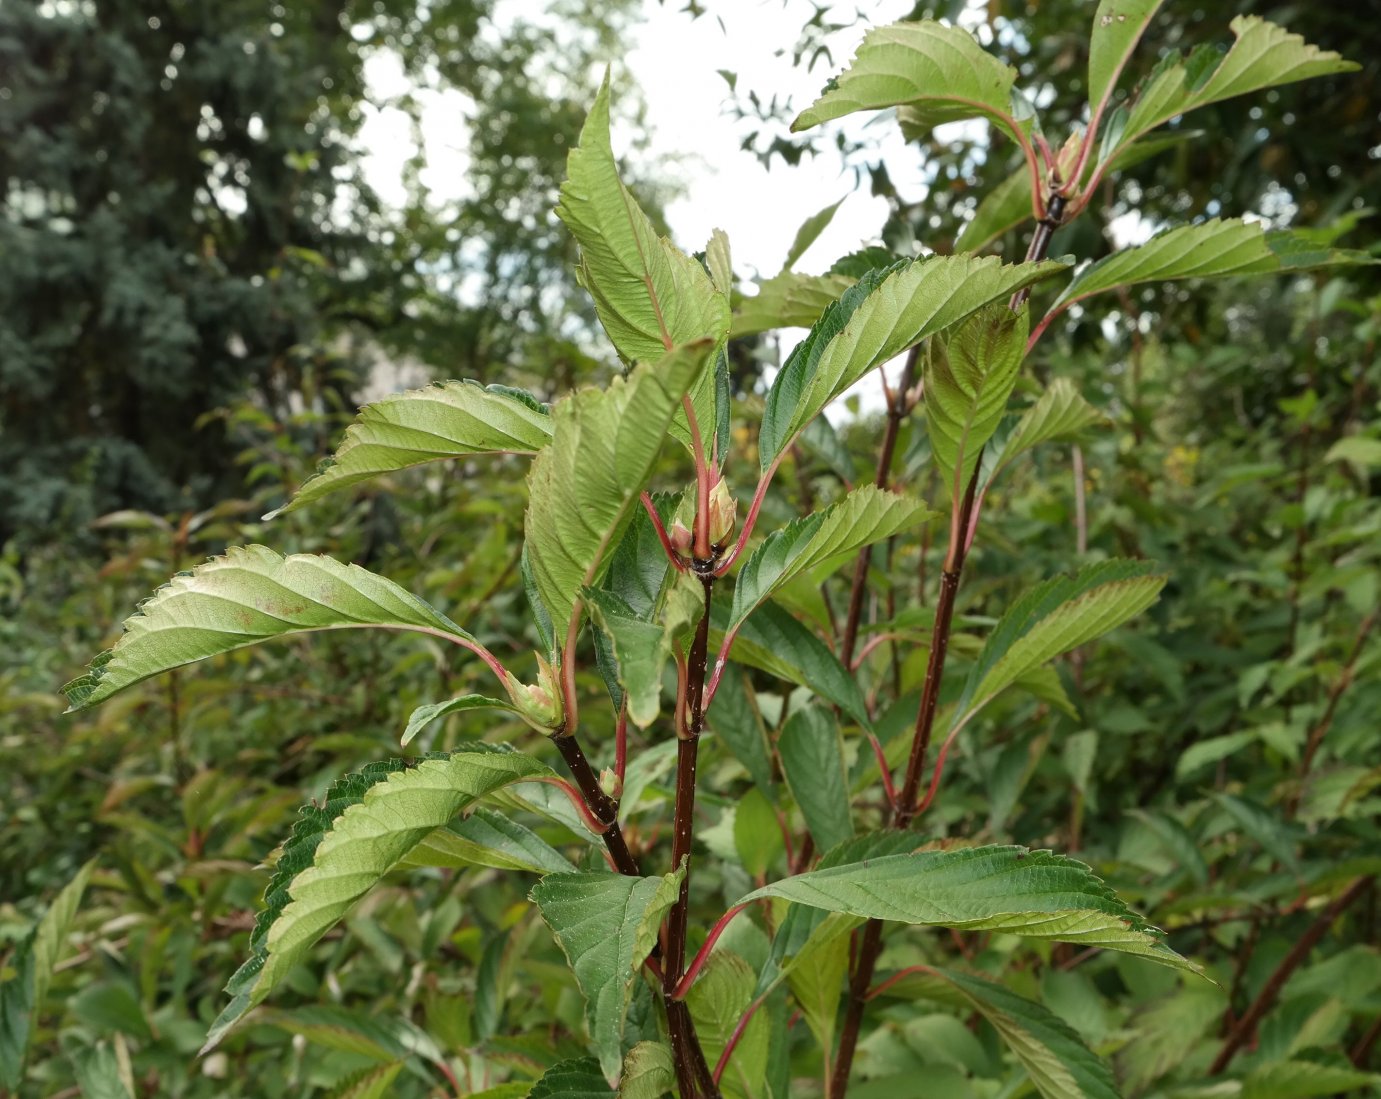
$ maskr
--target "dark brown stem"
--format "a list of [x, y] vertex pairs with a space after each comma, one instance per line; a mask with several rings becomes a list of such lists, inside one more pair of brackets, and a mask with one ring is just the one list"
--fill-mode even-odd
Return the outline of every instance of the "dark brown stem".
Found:
[[[981, 465], [981, 455], [959, 506], [952, 514], [949, 548], [942, 573], [929, 657], [905, 780], [897, 798], [892, 823], [894, 828], [905, 829], [916, 815], [920, 779], [931, 738], [949, 641], [955, 602], [969, 542], [969, 529]], [[870, 920], [864, 928], [850, 982], [847, 1010], [826, 1099], [844, 1099], [869, 990], [882, 946], [882, 921]], [[1035, 263], [1045, 258], [1053, 232], [1060, 224], [1066, 209], [1065, 197], [1055, 193], [1033, 235], [1025, 260]], [[1015, 312], [1029, 299], [1029, 287], [1014, 294], [1008, 305]]]
[[[890, 473], [901, 425], [908, 411], [908, 394], [913, 385], [919, 354], [919, 345], [910, 348], [900, 380], [888, 405], [887, 415], [874, 483], [879, 488], [885, 488], [890, 481]], [[842, 663], [847, 667], [851, 666], [862, 614], [873, 547], [870, 543], [859, 551], [852, 581], [845, 625], [839, 654]]]
[[1207, 1074], [1214, 1077], [1225, 1071], [1239, 1050], [1251, 1039], [1260, 1020], [1274, 1004], [1281, 989], [1292, 974], [1303, 962], [1339, 916], [1367, 890], [1373, 879], [1371, 875], [1356, 880], [1341, 894], [1330, 903], [1324, 911], [1301, 936], [1270, 977], [1254, 1001], [1232, 1029]]
[[620, 874], [639, 877], [641, 871], [626, 842], [617, 819], [617, 806], [611, 798], [605, 794], [592, 767], [579, 744], [574, 734], [554, 735], [553, 739], [562, 755], [592, 815], [604, 828], [602, 836], [613, 864]]
[[711, 603], [714, 579], [710, 569], [700, 573], [704, 596], [704, 609], [688, 654], [685, 684], [685, 705], [677, 708], [686, 715], [684, 728], [678, 726], [678, 759], [673, 828], [672, 865], [683, 872], [678, 897], [667, 918], [664, 965], [664, 998], [678, 1084], [683, 1099], [719, 1099], [720, 1092], [705, 1061], [686, 1005], [674, 995], [685, 973], [685, 965], [698, 743], [704, 724], [703, 702], [707, 664]]

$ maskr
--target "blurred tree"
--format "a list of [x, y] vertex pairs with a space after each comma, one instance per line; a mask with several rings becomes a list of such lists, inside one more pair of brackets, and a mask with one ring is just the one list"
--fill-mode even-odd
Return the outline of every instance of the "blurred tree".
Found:
[[[632, 6], [630, 0], [602, 4], [598, 18], [564, 3], [527, 22], [499, 0], [315, 0], [289, 4], [15, 0], [0, 7], [0, 463], [0, 539], [77, 526], [115, 506], [167, 511], [237, 491], [224, 423], [205, 414], [249, 396], [276, 417], [295, 407], [337, 408], [381, 356], [425, 363], [434, 373], [491, 376], [512, 363], [539, 362], [559, 386], [587, 367], [577, 341], [588, 309], [574, 284], [572, 247], [549, 212], [595, 76]], [[404, 133], [403, 202], [384, 203], [365, 179], [361, 129], [373, 109], [366, 67], [377, 59], [392, 65], [404, 90], [383, 104]], [[468, 149], [467, 179], [438, 185], [426, 175], [424, 120], [457, 108], [453, 142]]]

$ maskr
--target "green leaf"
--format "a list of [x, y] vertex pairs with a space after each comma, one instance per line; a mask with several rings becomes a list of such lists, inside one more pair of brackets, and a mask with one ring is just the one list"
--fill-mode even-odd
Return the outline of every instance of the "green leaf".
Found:
[[814, 276], [785, 271], [759, 284], [757, 295], [740, 300], [733, 318], [731, 335], [736, 338], [785, 327], [811, 327], [829, 306], [855, 283], [856, 279], [840, 274]]
[[778, 589], [807, 572], [818, 581], [864, 546], [879, 542], [934, 515], [918, 500], [869, 485], [855, 490], [827, 508], [801, 518], [772, 533], [747, 557], [736, 576], [730, 615], [731, 628], [738, 625]]
[[365, 1068], [351, 1074], [329, 1093], [329, 1099], [385, 1099], [393, 1093], [392, 1085], [404, 1066], [404, 1062], [398, 1061], [387, 1064]]
[[474, 745], [450, 755], [425, 760], [413, 767], [401, 759], [375, 764], [332, 785], [323, 804], [306, 806], [285, 844], [250, 940], [251, 955], [226, 985], [232, 1000], [211, 1027], [204, 1049], [209, 1049], [254, 1006], [266, 999], [318, 940], [388, 873], [397, 867], [430, 835], [485, 796], [523, 779], [553, 775], [549, 768], [529, 756], [492, 746]]
[[781, 897], [799, 904], [863, 918], [974, 930], [996, 930], [1020, 936], [1073, 942], [1146, 957], [1172, 967], [1198, 973], [1196, 967], [1163, 944], [1158, 932], [1128, 908], [1086, 865], [1063, 856], [1012, 845], [888, 855], [786, 878], [744, 896], [739, 904], [765, 897]]
[[1288, 272], [1327, 266], [1378, 262], [1364, 252], [1324, 247], [1299, 232], [1284, 230], [1267, 231], [1260, 222], [1217, 218], [1197, 224], [1177, 227], [1159, 233], [1143, 244], [1118, 251], [1086, 267], [1071, 281], [1052, 308], [1063, 308], [1102, 292], [1143, 283]]
[[727, 234], [721, 229], [715, 228], [712, 232], [706, 247], [704, 265], [711, 278], [712, 284], [726, 302], [730, 300], [733, 288], [733, 279], [731, 250]]
[[95, 865], [94, 860], [84, 864], [72, 879], [56, 896], [36, 925], [18, 944], [7, 963], [16, 973], [0, 987], [0, 1087], [16, 1091], [22, 1081], [25, 1056], [37, 1014], [41, 1010], [70, 925], [76, 914]]
[[1353, 435], [1340, 439], [1331, 446], [1325, 456], [1325, 462], [1343, 461], [1350, 462], [1369, 467], [1381, 466], [1381, 439]]
[[534, 454], [549, 442], [552, 428], [546, 408], [529, 395], [518, 390], [468, 381], [449, 381], [384, 398], [362, 409], [333, 456], [297, 490], [288, 503], [265, 516], [267, 520], [315, 501], [328, 494], [370, 478], [433, 461], [478, 454]]
[[926, 419], [935, 460], [955, 502], [962, 499], [984, 448], [1001, 421], [1025, 355], [1030, 313], [1024, 308], [1014, 314], [1005, 304], [992, 304], [969, 317], [949, 337], [936, 336], [928, 344], [924, 370]]
[[[753, 1000], [756, 974], [738, 954], [721, 948], [712, 953], [685, 999], [708, 1065], [716, 1064], [735, 1028]], [[768, 1019], [764, 1013], [757, 1013], [746, 1026], [720, 1084], [726, 1099], [748, 1099], [762, 1094], [762, 1081], [766, 1071], [768, 1051]]]
[[1057, 577], [1035, 586], [1012, 605], [992, 632], [968, 678], [955, 711], [955, 726], [963, 724], [1008, 686], [1042, 664], [1112, 630], [1154, 603], [1167, 578], [1154, 572], [1152, 563], [1114, 560], [1090, 566], [1073, 577]]
[[757, 788], [770, 800], [774, 797], [773, 769], [770, 743], [747, 676], [740, 668], [731, 665], [725, 668], [707, 715], [708, 723], [715, 734], [723, 740], [733, 755], [743, 766]]
[[122, 1043], [124, 1039], [117, 1035], [117, 1048], [113, 1049], [104, 1043], [76, 1053], [72, 1057], [73, 1070], [83, 1099], [135, 1099], [130, 1080], [131, 1068], [127, 1051]]
[[475, 866], [531, 872], [542, 874], [575, 872], [576, 868], [566, 857], [526, 827], [491, 809], [477, 807], [463, 818], [431, 833], [398, 865], [400, 869], [419, 867], [441, 867], [457, 869]]
[[990, 481], [1021, 454], [1047, 441], [1076, 441], [1091, 426], [1106, 422], [1105, 415], [1086, 401], [1070, 378], [1062, 377], [1054, 380], [1037, 401], [1025, 411], [1000, 447], [990, 448], [993, 455], [993, 470], [986, 480]]
[[734, 816], [734, 846], [744, 870], [755, 879], [763, 876], [785, 852], [784, 841], [777, 817], [771, 803], [759, 788], [754, 787], [736, 801]]
[[675, 1083], [674, 1064], [670, 1048], [659, 1041], [639, 1041], [625, 1056], [619, 1090], [620, 1099], [660, 1099], [668, 1093], [674, 1091]]
[[1355, 71], [1361, 66], [1305, 43], [1303, 38], [1258, 17], [1237, 15], [1230, 24], [1237, 40], [1225, 55], [1212, 46], [1200, 47], [1187, 58], [1172, 54], [1143, 82], [1123, 132], [1123, 144], [1176, 117], [1204, 105], [1267, 88], [1330, 74]]
[[663, 669], [670, 656], [673, 642], [703, 614], [703, 596], [699, 583], [683, 572], [668, 594], [659, 623], [645, 621], [613, 591], [583, 588], [582, 595], [594, 621], [611, 639], [619, 683], [625, 693], [629, 716], [638, 727], [645, 728], [655, 721], [660, 711]]
[[1179, 868], [1185, 871], [1200, 886], [1208, 885], [1210, 870], [1199, 843], [1183, 824], [1169, 814], [1138, 809], [1128, 809], [1127, 813], [1139, 821], [1157, 838]]
[[622, 1062], [621, 1043], [625, 1017], [637, 971], [654, 947], [661, 919], [675, 902], [684, 870], [658, 877], [634, 877], [600, 871], [548, 875], [532, 889], [531, 896], [565, 954], [586, 1000], [586, 1019], [590, 1037], [599, 1055], [599, 1064], [610, 1084], [617, 1084]]
[[792, 996], [821, 1048], [830, 1049], [834, 1048], [839, 1002], [849, 970], [851, 949], [849, 936], [845, 933], [846, 925], [840, 923], [837, 927], [827, 926], [807, 940], [784, 971]]
[[474, 639], [451, 620], [398, 585], [357, 566], [343, 564], [325, 556], [303, 554], [284, 557], [262, 546], [235, 547], [186, 573], [182, 573], [152, 594], [124, 624], [124, 632], [113, 648], [95, 658], [86, 674], [62, 687], [71, 712], [91, 707], [135, 683], [180, 666], [273, 638], [320, 630], [372, 627], [419, 631], [474, 645]]
[[1011, 100], [1017, 71], [983, 50], [967, 31], [928, 20], [877, 28], [868, 33], [849, 67], [828, 85], [823, 95], [793, 121], [791, 129], [795, 133], [856, 112], [905, 106], [914, 126], [932, 127], [945, 122], [984, 116], [1013, 133]]
[[1124, 67], [1153, 16], [1164, 0], [1100, 0], [1094, 18], [1089, 47], [1088, 98], [1090, 105], [1096, 108], [1110, 96]]
[[819, 850], [826, 851], [852, 838], [854, 831], [851, 817], [841, 734], [833, 715], [825, 707], [810, 705], [791, 714], [780, 734], [778, 749], [787, 783]]
[[1261, 1065], [1250, 1073], [1243, 1082], [1239, 1099], [1305, 1099], [1349, 1093], [1365, 1088], [1374, 1088], [1381, 1083], [1381, 1076], [1361, 1071], [1348, 1066], [1332, 1065], [1300, 1060]]
[[476, 694], [470, 694], [438, 703], [428, 704], [416, 708], [409, 717], [400, 742], [403, 747], [407, 745], [430, 723], [452, 713], [484, 708], [493, 708], [516, 712], [515, 708], [507, 701]]
[[[1020, 996], [993, 980], [955, 970], [932, 969], [905, 980], [905, 991], [977, 1012], [988, 1020], [1027, 1071], [1033, 1083], [1045, 1099], [1121, 1099], [1110, 1068], [1090, 1050], [1071, 1027], [1043, 1005]], [[894, 995], [902, 990], [893, 985]]]
[[867, 373], [928, 336], [956, 324], [989, 303], [1008, 298], [1014, 291], [1064, 271], [1064, 265], [1054, 261], [1003, 266], [996, 257], [930, 256], [870, 272], [823, 313], [804, 340], [791, 353], [769, 390], [759, 440], [761, 469], [768, 470], [802, 428], [838, 396]]
[[[866, 728], [871, 724], [864, 698], [856, 677], [846, 670], [832, 650], [803, 624], [778, 605], [769, 601], [759, 606], [740, 627], [732, 652], [732, 659], [736, 662], [766, 671], [778, 677], [808, 688], [827, 701], [833, 703]], [[720, 602], [712, 610], [712, 627], [719, 632], [716, 641], [721, 641], [728, 622], [728, 609]]]
[[620, 180], [610, 140], [610, 89], [607, 74], [568, 161], [568, 174], [556, 212], [581, 246], [580, 280], [593, 297], [601, 321], [619, 353], [629, 362], [653, 361], [677, 347], [700, 340], [721, 341], [729, 330], [729, 305], [701, 264], [661, 237]]
[[1301, 869], [1297, 852], [1298, 840], [1290, 825], [1276, 813], [1247, 800], [1216, 792], [1212, 798], [1249, 836], [1257, 841], [1265, 851], [1297, 875]]
[[585, 389], [553, 406], [554, 433], [551, 445], [534, 460], [528, 480], [529, 498], [525, 527], [531, 574], [538, 593], [560, 636], [574, 611], [581, 587], [597, 585], [651, 475], [671, 421], [685, 393], [704, 370], [710, 346], [701, 344], [675, 351], [654, 364], [637, 366], [626, 378], [615, 378], [608, 390]]
[[528, 1093], [528, 1099], [611, 1099], [615, 1093], [602, 1075], [598, 1062], [592, 1058], [582, 1058], [561, 1062], [548, 1069]]
[[789, 271], [805, 252], [819, 237], [828, 226], [845, 199], [844, 197], [807, 218], [798, 229], [783, 265], [783, 271]]
[[954, 253], [978, 252], [1011, 230], [1022, 224], [1033, 216], [1030, 175], [1024, 164], [989, 191], [978, 204], [973, 216], [964, 227], [954, 245]]

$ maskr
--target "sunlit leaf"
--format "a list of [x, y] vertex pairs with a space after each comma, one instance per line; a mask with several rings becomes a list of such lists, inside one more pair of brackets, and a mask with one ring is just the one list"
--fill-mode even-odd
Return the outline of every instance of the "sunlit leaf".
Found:
[[527, 394], [510, 388], [467, 381], [450, 381], [387, 397], [364, 407], [330, 460], [299, 488], [288, 503], [264, 517], [269, 519], [313, 502], [330, 493], [383, 474], [443, 459], [487, 453], [535, 454], [551, 437], [551, 424], [545, 407]]

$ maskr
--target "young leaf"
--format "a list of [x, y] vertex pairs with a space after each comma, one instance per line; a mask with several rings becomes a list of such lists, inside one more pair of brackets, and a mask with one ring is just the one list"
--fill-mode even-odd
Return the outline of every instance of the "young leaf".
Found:
[[[714, 950], [686, 998], [697, 1035], [709, 1065], [716, 1063], [754, 996], [755, 973], [743, 959], [731, 951], [722, 948]], [[743, 1031], [721, 1083], [724, 1099], [752, 1099], [761, 1094], [761, 1081], [766, 1070], [768, 1051], [768, 1020], [765, 1014], [756, 1014]]]
[[0, 1087], [16, 1092], [22, 1081], [25, 1056], [37, 1013], [41, 1010], [70, 925], [76, 914], [95, 865], [93, 861], [85, 863], [73, 878], [57, 895], [35, 927], [16, 947], [8, 962], [15, 974], [0, 986]]
[[660, 1099], [674, 1090], [675, 1082], [674, 1062], [669, 1047], [659, 1041], [639, 1041], [625, 1056], [619, 1091], [621, 1099]]
[[1178, 227], [1159, 233], [1144, 244], [1119, 251], [1092, 264], [1076, 276], [1051, 308], [1061, 309], [1099, 293], [1140, 283], [1275, 273], [1334, 265], [1377, 262], [1364, 252], [1321, 246], [1304, 234], [1286, 230], [1267, 231], [1261, 223], [1234, 219], [1214, 219], [1198, 224]]
[[810, 572], [818, 579], [866, 545], [881, 541], [934, 515], [920, 501], [868, 485], [854, 491], [828, 508], [805, 516], [772, 533], [748, 556], [737, 574], [730, 615], [731, 628], [739, 624], [778, 589], [797, 577]]
[[619, 353], [629, 362], [655, 361], [676, 347], [704, 339], [719, 341], [729, 332], [729, 305], [700, 263], [662, 239], [619, 178], [610, 138], [610, 88], [607, 75], [582, 129], [578, 145], [568, 156], [568, 178], [562, 185], [557, 213], [581, 247], [580, 278], [593, 297], [599, 317]]
[[577, 869], [567, 858], [528, 828], [493, 810], [479, 806], [462, 818], [432, 832], [398, 865], [401, 870], [419, 867], [442, 867], [456, 869], [478, 866], [543, 874], [573, 872]]
[[1087, 402], [1069, 378], [1061, 377], [1054, 380], [1037, 401], [1025, 411], [1000, 447], [991, 448], [993, 469], [984, 479], [987, 484], [1019, 455], [1046, 441], [1072, 441], [1080, 437], [1087, 428], [1106, 421], [1105, 415]]
[[598, 1062], [592, 1058], [582, 1058], [561, 1062], [548, 1069], [527, 1094], [527, 1099], [613, 1099], [615, 1093], [605, 1079]]
[[905, 981], [906, 991], [979, 1013], [990, 1023], [1026, 1069], [1032, 1082], [1045, 1099], [1121, 1099], [1110, 1068], [1086, 1046], [1077, 1033], [1062, 1019], [1038, 1003], [1017, 995], [1001, 984], [979, 976], [955, 970], [932, 969]]
[[1025, 937], [1061, 940], [1143, 956], [1175, 968], [1198, 972], [1196, 967], [1163, 944], [1157, 931], [1127, 907], [1086, 865], [1063, 856], [1014, 846], [984, 847], [888, 855], [786, 878], [741, 897], [740, 904], [771, 895], [820, 909], [864, 918], [974, 930], [994, 930]]
[[402, 746], [406, 746], [428, 725], [432, 722], [453, 713], [483, 708], [491, 708], [514, 711], [514, 707], [507, 701], [476, 694], [470, 694], [438, 703], [428, 704], [418, 707], [410, 715], [400, 742]]
[[670, 656], [673, 641], [695, 622], [703, 611], [703, 595], [699, 584], [687, 574], [678, 574], [679, 582], [669, 591], [659, 623], [646, 621], [613, 591], [585, 588], [581, 591], [594, 621], [610, 638], [616, 663], [618, 681], [625, 694], [629, 718], [642, 729], [651, 725], [660, 711], [663, 669]]
[[805, 252], [828, 226], [845, 199], [841, 199], [812, 215], [799, 227], [783, 264], [783, 271], [789, 271]]
[[1330, 74], [1356, 71], [1361, 67], [1335, 53], [1306, 44], [1302, 38], [1256, 16], [1239, 15], [1230, 22], [1236, 40], [1225, 56], [1212, 46], [1201, 47], [1185, 58], [1173, 55], [1160, 64], [1142, 85], [1121, 135], [1123, 145], [1173, 118], [1210, 103], [1267, 88]]
[[1122, 71], [1150, 21], [1164, 0], [1100, 0], [1094, 19], [1090, 38], [1088, 80], [1088, 101], [1095, 110], [1110, 96]]
[[869, 31], [850, 66], [828, 85], [823, 95], [793, 121], [791, 128], [796, 133], [855, 112], [905, 106], [915, 125], [930, 128], [941, 123], [985, 116], [1015, 135], [1018, 127], [1012, 118], [1012, 88], [1018, 73], [982, 48], [967, 31], [928, 20], [882, 27]]
[[548, 875], [532, 889], [531, 896], [565, 954], [586, 1000], [586, 1022], [603, 1071], [611, 1086], [617, 1083], [622, 1061], [621, 1048], [624, 1020], [637, 971], [654, 947], [660, 921], [676, 900], [683, 871], [656, 877], [638, 878], [601, 871]]
[[989, 303], [1009, 297], [1015, 291], [1063, 271], [1065, 266], [1055, 261], [1004, 265], [995, 257], [963, 256], [934, 256], [899, 263], [864, 276], [821, 316], [803, 342], [793, 350], [769, 390], [759, 438], [760, 463], [766, 471], [801, 429], [840, 394], [865, 374], [928, 336], [957, 323]]
[[549, 442], [552, 427], [545, 407], [526, 393], [510, 388], [467, 381], [450, 381], [384, 398], [364, 408], [347, 431], [340, 447], [315, 475], [308, 479], [285, 505], [265, 515], [265, 520], [292, 511], [335, 491], [383, 474], [437, 460], [486, 453], [534, 454]]
[[447, 756], [428, 759], [411, 768], [401, 759], [373, 765], [332, 785], [323, 804], [305, 807], [282, 852], [250, 941], [251, 955], [226, 985], [232, 1000], [212, 1026], [204, 1049], [210, 1049], [252, 1008], [265, 999], [328, 930], [381, 879], [409, 856], [429, 835], [488, 794], [525, 779], [553, 774], [536, 759], [509, 750], [477, 744]]
[[1167, 577], [1153, 572], [1154, 566], [1147, 562], [1111, 560], [1088, 567], [1073, 577], [1056, 577], [1033, 588], [1012, 605], [990, 635], [969, 676], [955, 710], [955, 726], [962, 725], [1005, 688], [1036, 667], [1119, 626], [1154, 603]]
[[787, 783], [819, 850], [826, 851], [854, 836], [840, 730], [830, 711], [820, 706], [812, 705], [791, 713], [780, 735], [778, 749]]
[[948, 338], [937, 336], [929, 342], [925, 366], [925, 411], [934, 457], [955, 501], [962, 499], [982, 450], [1001, 421], [1025, 355], [1029, 315], [1025, 308], [1015, 313], [1004, 304], [993, 304], [968, 317]]
[[808, 327], [814, 324], [831, 304], [853, 285], [856, 280], [843, 274], [807, 275], [786, 271], [759, 284], [757, 295], [740, 299], [733, 318], [731, 335], [736, 338], [785, 327]]
[[641, 364], [625, 378], [616, 378], [608, 390], [583, 389], [552, 408], [555, 429], [551, 445], [536, 457], [529, 475], [529, 502], [524, 526], [534, 587], [557, 629], [563, 636], [582, 587], [596, 585], [622, 532], [636, 509], [681, 398], [704, 370], [710, 347], [703, 343], [675, 351], [654, 364]]
[[[830, 648], [804, 625], [783, 608], [770, 601], [759, 606], [741, 625], [731, 655], [735, 662], [760, 669], [801, 686], [808, 687], [822, 698], [836, 705], [866, 728], [870, 723], [867, 708], [856, 677], [845, 668]], [[712, 640], [721, 643], [728, 621], [728, 609], [719, 602], [712, 610]]]
[[124, 625], [124, 632], [113, 648], [96, 657], [85, 674], [62, 687], [71, 712], [94, 706], [129, 686], [174, 668], [269, 639], [304, 632], [372, 626], [428, 633], [474, 647], [474, 638], [431, 606], [392, 582], [361, 568], [322, 556], [305, 554], [283, 557], [261, 545], [233, 548], [169, 582], [153, 594]]

